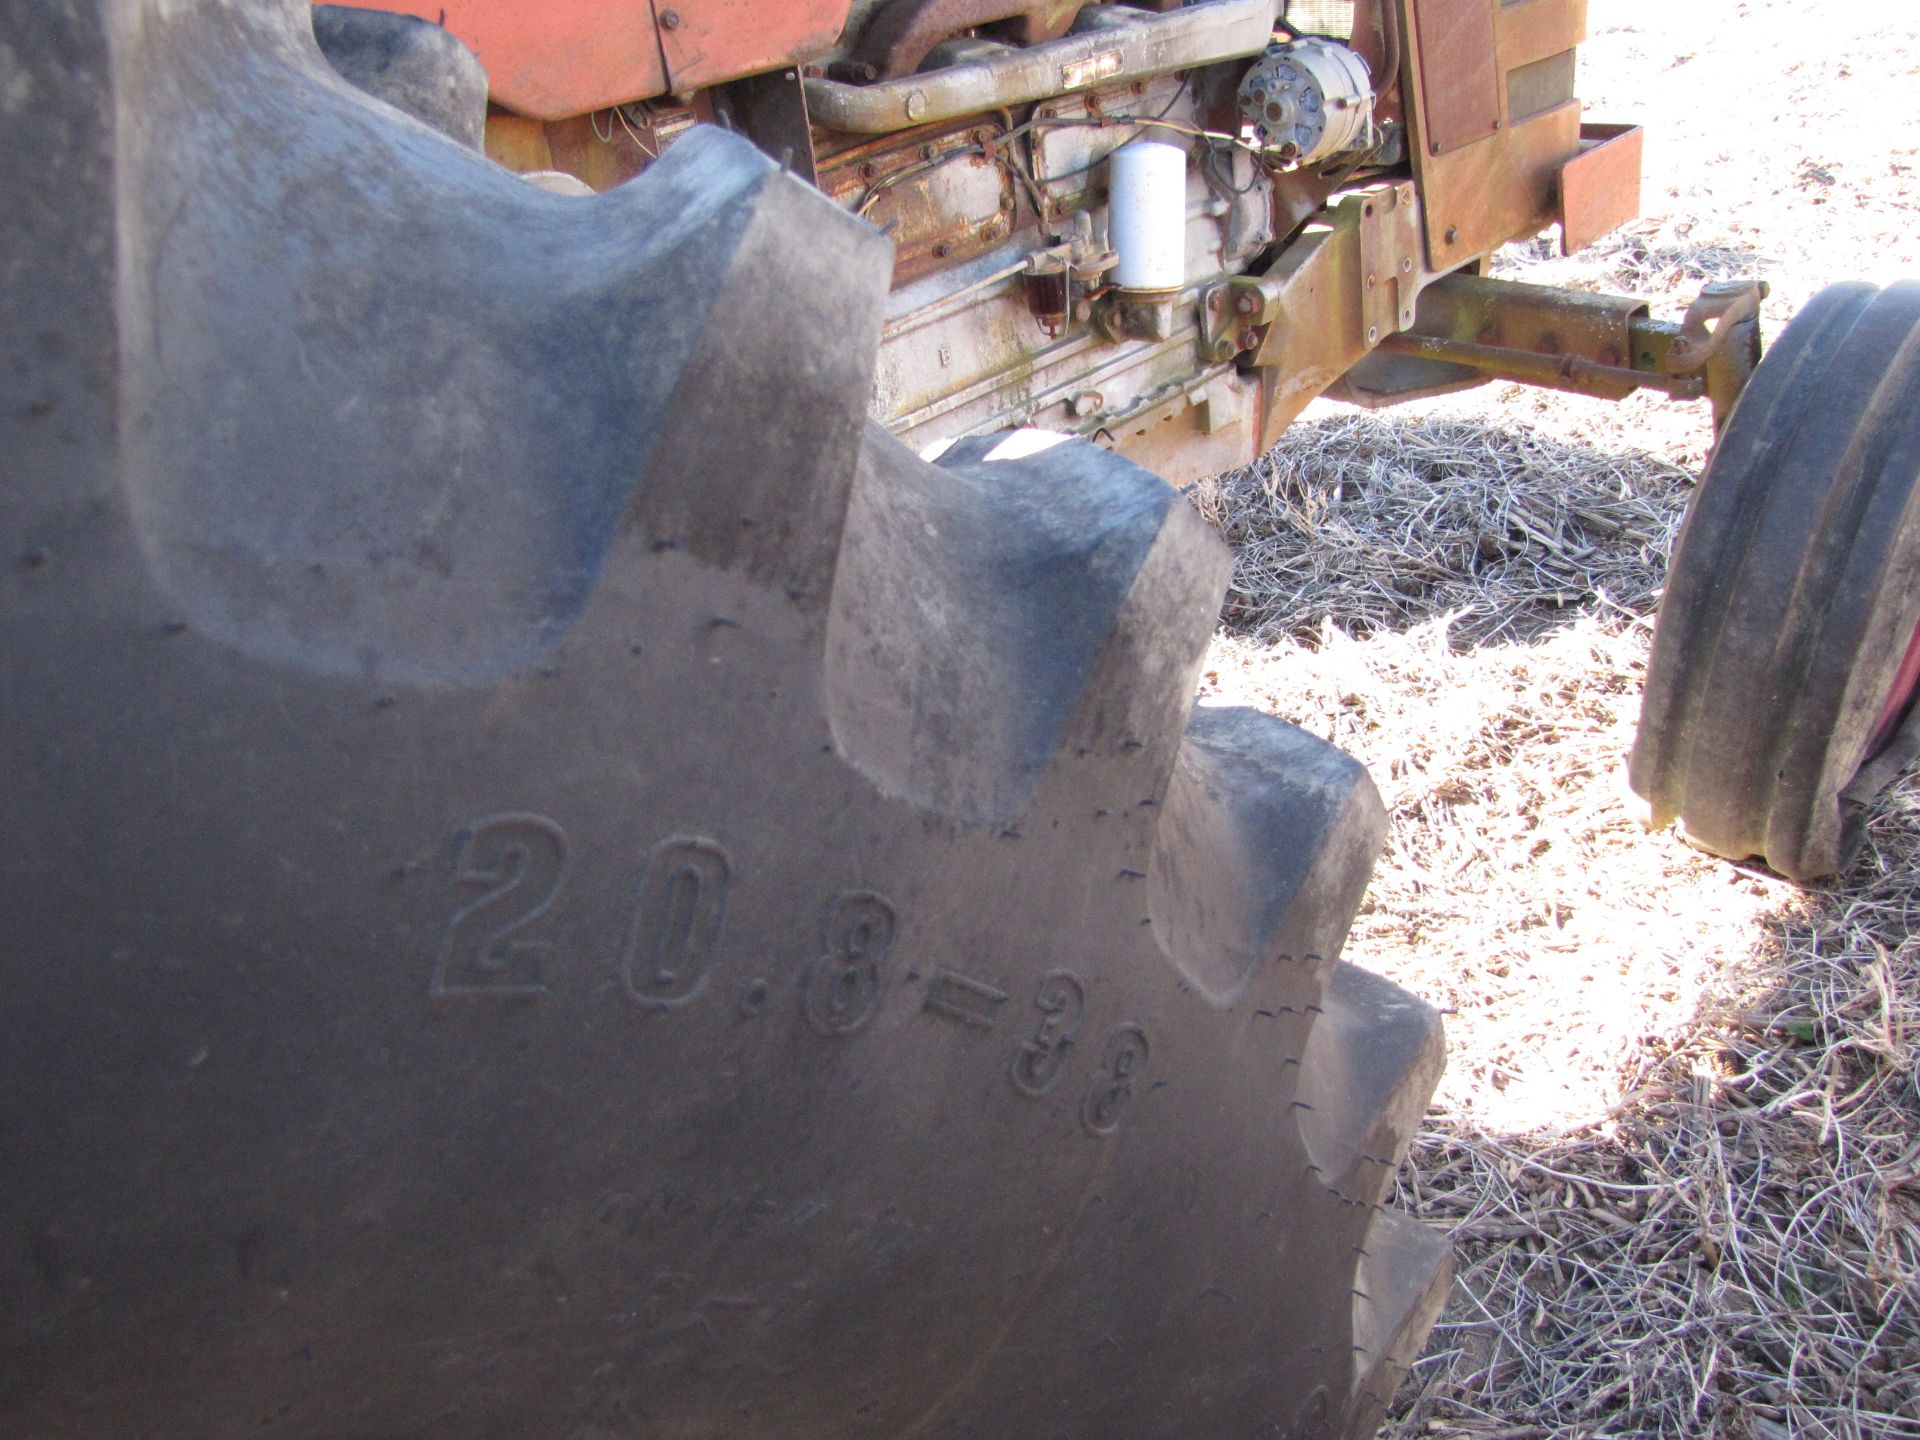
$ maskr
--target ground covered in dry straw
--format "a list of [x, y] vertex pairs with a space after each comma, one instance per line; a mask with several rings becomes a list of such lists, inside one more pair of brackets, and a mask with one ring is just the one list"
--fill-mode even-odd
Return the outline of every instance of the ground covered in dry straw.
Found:
[[[1318, 406], [1259, 465], [1198, 487], [1193, 498], [1237, 547], [1235, 584], [1204, 683], [1206, 698], [1264, 706], [1366, 759], [1391, 812], [1388, 847], [1346, 953], [1448, 1010], [1451, 1064], [1402, 1180], [1402, 1204], [1453, 1233], [1461, 1267], [1456, 1294], [1386, 1433], [1524, 1439], [1553, 1436], [1920, 1437], [1920, 779], [1908, 776], [1878, 803], [1865, 848], [1844, 877], [1808, 891], [1642, 829], [1623, 778], [1666, 558], [1710, 439], [1705, 415], [1641, 397], [1615, 407], [1498, 387], [1379, 416]], [[1920, 22], [1908, 5], [1808, 5], [1779, 0], [1594, 0], [1581, 89], [1598, 117], [1650, 123], [1646, 219], [1582, 256], [1557, 261], [1546, 246], [1516, 247], [1499, 268], [1527, 279], [1639, 293], [1673, 316], [1703, 280], [1756, 272], [1770, 280], [1772, 334], [1824, 283], [1920, 277]]]

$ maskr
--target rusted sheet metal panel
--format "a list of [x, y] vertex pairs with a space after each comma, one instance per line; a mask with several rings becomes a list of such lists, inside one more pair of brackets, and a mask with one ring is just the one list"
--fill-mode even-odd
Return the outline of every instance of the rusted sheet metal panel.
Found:
[[645, 0], [550, 0], [535, 6], [521, 0], [341, 0], [359, 7], [409, 14], [440, 23], [473, 49], [488, 72], [491, 100], [508, 110], [538, 119], [553, 120], [660, 93], [667, 88], [666, 71], [655, 34], [653, 14]]
[[995, 121], [938, 132], [926, 131], [907, 137], [889, 137], [846, 150], [820, 162], [817, 183], [833, 200], [863, 216], [889, 237], [895, 248], [894, 284], [898, 286], [991, 248], [1009, 235], [1016, 205], [1012, 170], [981, 152], [1002, 142], [1002, 126]]
[[1508, 241], [1536, 234], [1558, 217], [1558, 177], [1564, 163], [1578, 151], [1580, 107], [1575, 101], [1524, 122], [1504, 128], [1496, 137], [1454, 153], [1417, 160], [1428, 200], [1427, 237], [1431, 265], [1437, 271], [1450, 271]]
[[1587, 124], [1581, 128], [1579, 153], [1562, 167], [1559, 185], [1562, 254], [1572, 254], [1640, 214], [1643, 131], [1635, 126]]
[[762, 0], [653, 0], [670, 88], [680, 93], [817, 56], [833, 46], [846, 24], [852, 0], [783, 0], [771, 5]]
[[1430, 154], [1445, 154], [1496, 133], [1501, 120], [1501, 83], [1495, 46], [1494, 11], [1497, 0], [1411, 0], [1419, 48], [1424, 146]]
[[676, 89], [684, 91], [811, 57], [832, 46], [844, 26], [852, 0], [784, 0], [777, 6], [749, 0], [659, 0], [660, 28], [648, 0], [410, 0], [340, 0], [364, 8], [410, 14], [442, 24], [474, 50], [488, 71], [492, 102], [515, 113], [541, 120], [558, 120]]
[[[1427, 248], [1432, 269], [1449, 272], [1505, 242], [1537, 233], [1559, 217], [1559, 183], [1562, 166], [1579, 152], [1580, 103], [1574, 99], [1519, 120], [1506, 112], [1510, 72], [1568, 50], [1585, 31], [1586, 0], [1426, 0], [1402, 0], [1419, 86], [1415, 86], [1412, 159], [1426, 205]], [[1448, 74], [1484, 63], [1491, 66], [1495, 121], [1471, 142], [1452, 147], [1444, 125], [1437, 129], [1431, 86], [1444, 85]], [[1464, 54], [1467, 19], [1444, 25], [1448, 16], [1466, 17], [1470, 13], [1484, 17], [1488, 26], [1474, 30], [1480, 50]]]
[[1498, 10], [1496, 26], [1496, 50], [1500, 69], [1510, 70], [1574, 48], [1586, 38], [1587, 0], [1507, 0]]

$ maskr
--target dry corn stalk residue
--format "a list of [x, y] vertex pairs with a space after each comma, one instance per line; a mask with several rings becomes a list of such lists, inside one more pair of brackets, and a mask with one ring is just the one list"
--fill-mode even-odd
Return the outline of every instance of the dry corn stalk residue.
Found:
[[[1461, 1271], [1454, 1296], [1384, 1433], [1530, 1440], [1552, 1436], [1920, 1437], [1920, 779], [1905, 777], [1877, 803], [1865, 847], [1844, 876], [1811, 890], [1689, 850], [1674, 834], [1645, 831], [1623, 779], [1668, 552], [1712, 440], [1705, 411], [1641, 394], [1618, 406], [1496, 385], [1374, 416], [1319, 404], [1257, 465], [1197, 486], [1191, 498], [1234, 545], [1238, 564], [1201, 698], [1265, 707], [1365, 759], [1388, 806], [1391, 834], [1346, 953], [1448, 1011], [1449, 1067], [1402, 1179], [1402, 1203], [1454, 1236]], [[1755, 274], [1771, 282], [1770, 335], [1826, 283], [1920, 277], [1920, 21], [1907, 5], [1810, 6], [1778, 0], [1593, 0], [1579, 87], [1593, 117], [1649, 125], [1644, 218], [1582, 254], [1560, 260], [1549, 243], [1511, 247], [1495, 264], [1500, 276], [1643, 296], [1671, 320], [1704, 281]]]

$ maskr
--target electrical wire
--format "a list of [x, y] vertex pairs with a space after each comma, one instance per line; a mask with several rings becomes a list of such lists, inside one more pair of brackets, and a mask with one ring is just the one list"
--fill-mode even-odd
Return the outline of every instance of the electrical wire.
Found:
[[1202, 168], [1203, 176], [1216, 193], [1228, 199], [1245, 197], [1259, 187], [1261, 176], [1256, 172], [1243, 187], [1233, 182], [1231, 159], [1224, 175], [1218, 167], [1223, 154], [1231, 154], [1218, 144], [1213, 144], [1206, 147]]
[[[1161, 129], [1208, 142], [1202, 164], [1210, 184], [1224, 195], [1241, 198], [1260, 184], [1257, 175], [1242, 186], [1233, 183], [1230, 169], [1223, 175], [1217, 166], [1222, 148], [1245, 150], [1267, 171], [1273, 171], [1269, 150], [1240, 137], [1167, 119], [1191, 87], [1191, 75], [1185, 77], [1158, 115], [1090, 113], [1082, 116], [1035, 116], [1015, 125], [1010, 110], [997, 111], [1006, 128], [992, 142], [999, 151], [997, 158], [1026, 193], [1037, 217], [1044, 219], [1049, 206], [1043, 187], [1090, 174], [1110, 159], [1110, 153], [1076, 169], [1041, 175], [1034, 141], [1035, 133], [1041, 129], [1129, 127], [1137, 134], [1146, 129]], [[878, 179], [864, 193], [852, 212], [863, 217], [886, 191], [959, 158], [987, 154], [987, 146], [969, 144]], [[620, 107], [612, 107], [605, 134], [601, 131], [598, 111], [587, 116], [594, 134], [603, 144], [613, 143], [616, 122], [651, 161], [660, 157]], [[1334, 183], [1344, 184], [1363, 167], [1355, 162]], [[1021, 165], [1015, 142], [1025, 140], [1026, 164]]]
[[985, 155], [985, 146], [976, 144], [959, 147], [876, 179], [869, 187], [851, 213], [864, 218], [874, 203], [889, 189], [910, 179], [917, 178], [960, 158]]
[[649, 146], [642, 132], [636, 128], [627, 113], [627, 106], [615, 106], [612, 113], [619, 119], [622, 126], [638, 148], [647, 155], [650, 162], [659, 159], [659, 152]]
[[[1232, 139], [1164, 119], [1186, 92], [1188, 82], [1185, 78], [1158, 116], [1033, 117], [1018, 125], [1011, 125], [993, 140], [1001, 162], [1026, 191], [1037, 216], [1044, 221], [1048, 207], [1043, 185], [1091, 172], [1106, 161], [1106, 156], [1081, 169], [1040, 178], [1032, 152], [1032, 137], [1037, 128], [1075, 126], [1098, 128], [1129, 125], [1135, 129], [1156, 125], [1211, 139]], [[986, 145], [963, 146], [879, 178], [870, 185], [852, 211], [863, 218], [884, 193], [895, 186], [930, 172], [958, 158], [986, 154]], [[1025, 139], [1029, 153], [1025, 167], [1019, 164], [1015, 142]], [[1012, 120], [1010, 112], [998, 112], [1008, 121]]]
[[647, 144], [642, 131], [638, 131], [626, 113], [626, 105], [609, 107], [607, 112], [610, 117], [606, 131], [602, 133], [598, 118], [600, 111], [590, 111], [587, 116], [592, 134], [603, 144], [612, 145], [616, 134], [615, 121], [650, 162], [659, 160], [659, 152]]
[[[1045, 129], [1076, 128], [1131, 128], [1136, 134], [1147, 129], [1163, 129], [1208, 142], [1202, 165], [1210, 184], [1229, 197], [1243, 197], [1259, 187], [1258, 175], [1243, 185], [1234, 184], [1230, 169], [1223, 175], [1218, 168], [1221, 152], [1233, 148], [1249, 153], [1264, 170], [1272, 171], [1269, 151], [1238, 136], [1205, 129], [1166, 118], [1186, 94], [1191, 82], [1186, 76], [1159, 114], [1152, 116], [1096, 113], [1083, 116], [1034, 116], [1016, 125], [1007, 109], [997, 112], [1007, 127], [991, 141], [996, 159], [1025, 191], [1037, 217], [1045, 221], [1050, 202], [1043, 187], [1090, 174], [1109, 161], [1110, 153], [1072, 170], [1041, 174], [1034, 148], [1035, 133]], [[987, 155], [988, 145], [964, 145], [877, 179], [863, 194], [852, 211], [863, 218], [889, 188], [922, 176], [958, 158]], [[1364, 156], [1336, 176], [1330, 166], [1320, 177], [1345, 185], [1364, 166]], [[1020, 164], [1019, 142], [1025, 140], [1026, 162]]]
[[[1090, 128], [1132, 127], [1136, 134], [1143, 128], [1157, 125], [1184, 133], [1211, 138], [1212, 133], [1165, 119], [1187, 94], [1191, 81], [1191, 76], [1183, 76], [1179, 85], [1157, 116], [1092, 114], [1076, 117], [1034, 116], [1018, 129], [1025, 133], [1041, 128], [1085, 127]], [[1031, 162], [1036, 185], [1043, 186], [1087, 174], [1108, 162], [1106, 155], [1074, 170], [1041, 175], [1037, 162]], [[1118, 143], [1124, 146], [1131, 137]]]

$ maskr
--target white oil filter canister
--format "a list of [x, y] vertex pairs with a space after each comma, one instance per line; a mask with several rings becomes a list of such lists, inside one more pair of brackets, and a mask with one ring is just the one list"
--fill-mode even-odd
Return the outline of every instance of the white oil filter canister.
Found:
[[1115, 151], [1110, 158], [1109, 215], [1109, 240], [1118, 257], [1113, 283], [1127, 290], [1165, 291], [1181, 288], [1186, 282], [1186, 153], [1180, 146], [1156, 141], [1135, 141]]

